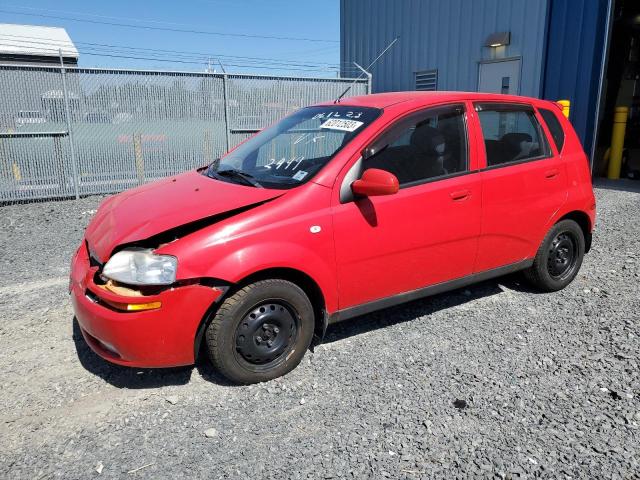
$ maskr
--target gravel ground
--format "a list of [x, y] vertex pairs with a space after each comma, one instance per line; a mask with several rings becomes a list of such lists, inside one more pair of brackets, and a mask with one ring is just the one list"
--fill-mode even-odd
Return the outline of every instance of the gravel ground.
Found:
[[282, 379], [248, 387], [229, 386], [204, 363], [193, 368], [166, 370], [129, 369], [108, 365], [89, 351], [74, 325], [66, 288], [69, 259], [100, 198], [0, 207], [0, 361], [2, 396], [0, 416], [0, 477], [5, 478], [330, 478], [569, 478], [640, 478], [640, 193], [598, 188], [599, 219], [593, 247], [577, 279], [566, 290], [553, 294], [531, 293], [515, 275], [362, 317], [329, 329], [327, 342], [306, 356], [299, 368]]

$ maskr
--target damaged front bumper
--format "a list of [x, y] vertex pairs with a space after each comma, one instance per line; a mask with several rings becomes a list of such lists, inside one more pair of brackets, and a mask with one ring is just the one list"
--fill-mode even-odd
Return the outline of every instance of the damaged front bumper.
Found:
[[223, 294], [223, 289], [199, 284], [192, 284], [168, 288], [153, 295], [125, 295], [117, 291], [112, 291], [96, 284], [94, 280], [99, 267], [91, 265], [84, 241], [72, 259], [70, 291], [74, 312], [85, 340], [92, 350], [106, 360], [120, 365], [140, 367], [173, 367], [193, 364], [195, 360], [194, 347], [197, 331], [207, 311]]

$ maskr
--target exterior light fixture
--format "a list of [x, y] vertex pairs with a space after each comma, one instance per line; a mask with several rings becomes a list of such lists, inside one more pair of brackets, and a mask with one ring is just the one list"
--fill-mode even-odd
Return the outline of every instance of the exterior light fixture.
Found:
[[496, 32], [498, 33], [493, 33], [488, 36], [484, 42], [484, 46], [489, 47], [498, 47], [508, 45], [510, 44], [510, 32]]

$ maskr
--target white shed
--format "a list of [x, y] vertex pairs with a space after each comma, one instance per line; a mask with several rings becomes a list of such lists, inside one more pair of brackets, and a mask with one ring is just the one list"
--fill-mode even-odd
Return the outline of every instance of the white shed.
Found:
[[0, 63], [40, 65], [45, 64], [59, 64], [60, 50], [65, 64], [76, 65], [80, 54], [65, 29], [60, 27], [10, 24], [0, 24]]

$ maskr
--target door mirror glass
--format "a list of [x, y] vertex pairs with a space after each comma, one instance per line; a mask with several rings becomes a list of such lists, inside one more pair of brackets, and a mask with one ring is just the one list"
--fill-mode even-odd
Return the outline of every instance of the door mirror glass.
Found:
[[391, 173], [380, 169], [370, 168], [365, 171], [360, 179], [353, 182], [351, 186], [352, 191], [355, 195], [368, 197], [369, 196], [391, 195], [397, 193], [399, 189], [399, 183], [397, 177]]

